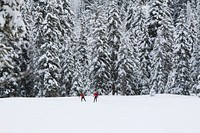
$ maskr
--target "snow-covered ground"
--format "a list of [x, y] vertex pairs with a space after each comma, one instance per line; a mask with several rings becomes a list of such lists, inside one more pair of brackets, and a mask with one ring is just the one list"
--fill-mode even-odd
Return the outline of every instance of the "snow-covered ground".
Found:
[[80, 102], [79, 97], [61, 98], [10, 98], [0, 99], [0, 133], [199, 133], [200, 131], [199, 127], [200, 121], [200, 98], [183, 96], [167, 95], [156, 95], [155, 97], [145, 96], [131, 96], [127, 97], [119, 96], [100, 96], [97, 103], [93, 103], [93, 97], [86, 97], [87, 102]]

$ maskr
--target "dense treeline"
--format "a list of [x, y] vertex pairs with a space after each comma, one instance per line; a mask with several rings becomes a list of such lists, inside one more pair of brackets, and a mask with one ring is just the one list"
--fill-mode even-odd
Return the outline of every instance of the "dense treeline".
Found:
[[15, 96], [32, 97], [48, 97], [71, 96], [77, 95], [82, 91], [88, 95], [97, 90], [102, 95], [116, 94], [123, 95], [141, 95], [148, 94], [153, 91], [157, 93], [167, 93], [185, 95], [197, 94], [200, 93], [200, 0], [181, 1], [177, 0], [112, 0], [108, 1], [98, 0], [78, 0], [79, 6], [71, 6], [73, 1], [63, 0], [1, 0], [0, 6], [0, 97], [11, 97]]

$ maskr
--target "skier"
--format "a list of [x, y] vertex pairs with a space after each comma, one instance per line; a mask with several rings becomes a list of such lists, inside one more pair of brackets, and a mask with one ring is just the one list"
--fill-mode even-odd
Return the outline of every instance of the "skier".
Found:
[[94, 94], [94, 103], [96, 101], [97, 102], [98, 93], [97, 90]]
[[85, 94], [81, 92], [80, 96], [81, 98], [81, 102], [84, 100], [86, 103], [86, 100], [84, 95]]

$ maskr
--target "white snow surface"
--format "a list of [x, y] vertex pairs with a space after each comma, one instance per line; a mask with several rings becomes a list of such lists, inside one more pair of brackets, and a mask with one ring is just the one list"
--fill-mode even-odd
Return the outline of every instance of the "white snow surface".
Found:
[[93, 103], [93, 97], [89, 96], [86, 96], [87, 102], [80, 102], [79, 97], [51, 98], [0, 98], [0, 133], [199, 133], [200, 113], [200, 98], [192, 96], [160, 95], [156, 95], [155, 97], [145, 96], [130, 96], [126, 97], [122, 96], [100, 96], [97, 103]]

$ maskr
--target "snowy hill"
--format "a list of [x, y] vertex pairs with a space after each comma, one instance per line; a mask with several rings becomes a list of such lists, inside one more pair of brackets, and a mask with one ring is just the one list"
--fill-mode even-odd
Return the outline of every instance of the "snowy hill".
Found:
[[199, 133], [200, 113], [200, 99], [196, 97], [192, 97], [168, 95], [156, 95], [155, 97], [145, 96], [134, 96], [130, 97], [114, 96], [100, 96], [97, 103], [93, 103], [93, 97], [86, 97], [87, 102], [80, 102], [79, 97], [63, 98], [16, 98], [0, 99], [0, 133]]

